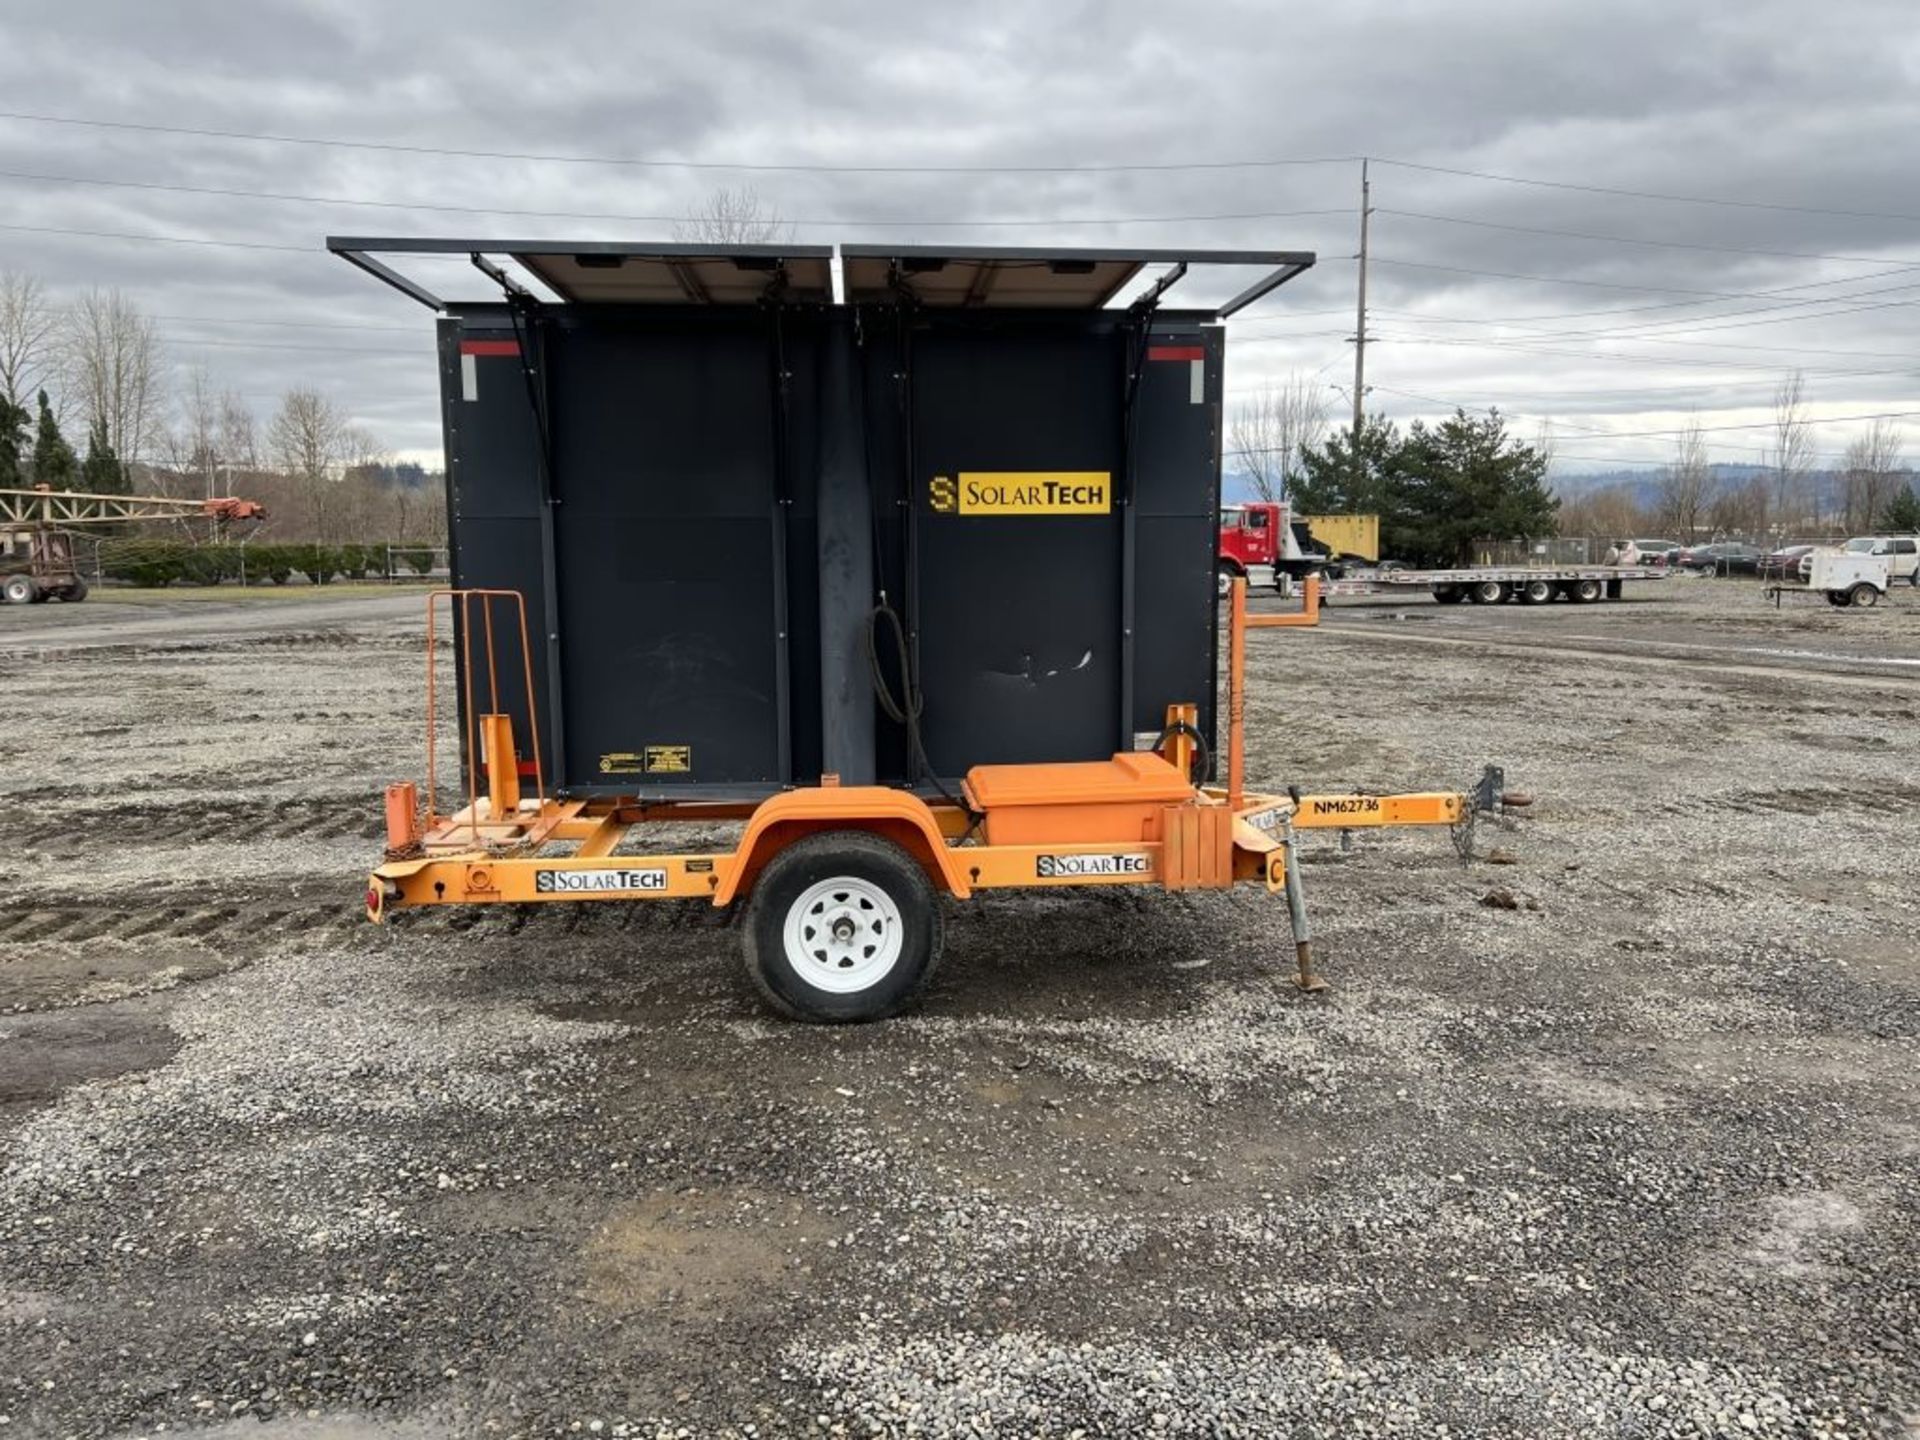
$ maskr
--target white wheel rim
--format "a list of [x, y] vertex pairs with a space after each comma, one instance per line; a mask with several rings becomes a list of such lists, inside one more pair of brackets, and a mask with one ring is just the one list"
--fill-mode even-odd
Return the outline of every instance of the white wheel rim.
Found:
[[836, 877], [811, 886], [790, 905], [783, 928], [784, 951], [799, 977], [814, 988], [836, 994], [856, 993], [876, 985], [896, 966], [903, 948], [905, 924], [898, 904], [884, 889], [860, 877]]

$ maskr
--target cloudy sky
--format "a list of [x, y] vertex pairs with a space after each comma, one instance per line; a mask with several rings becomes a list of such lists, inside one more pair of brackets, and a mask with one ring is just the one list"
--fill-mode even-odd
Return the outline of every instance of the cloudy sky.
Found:
[[[1337, 409], [1351, 380], [1360, 160], [1373, 156], [1370, 407], [1401, 419], [1497, 404], [1527, 433], [1551, 419], [1563, 470], [1658, 462], [1696, 411], [1720, 460], [1761, 459], [1760, 419], [1784, 370], [1804, 369], [1823, 454], [1836, 456], [1856, 429], [1838, 417], [1920, 410], [1920, 13], [1910, 1], [1432, 0], [1418, 5], [1106, 4], [577, 3], [141, 0], [0, 0], [0, 270], [36, 274], [58, 296], [118, 286], [158, 319], [176, 380], [197, 367], [266, 416], [289, 385], [320, 387], [395, 451], [438, 460], [430, 314], [323, 252], [326, 233], [657, 239], [720, 186], [750, 186], [806, 240], [1310, 248], [1322, 264], [1232, 324], [1229, 389], [1240, 396], [1288, 373], [1311, 377]], [[474, 293], [459, 264], [422, 267], [450, 293]]]

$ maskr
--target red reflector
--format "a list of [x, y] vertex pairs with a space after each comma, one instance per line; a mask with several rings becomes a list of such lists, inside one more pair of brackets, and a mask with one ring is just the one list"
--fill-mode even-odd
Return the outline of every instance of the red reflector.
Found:
[[1148, 348], [1147, 357], [1150, 361], [1202, 361], [1206, 358], [1204, 346], [1153, 345]]
[[459, 343], [461, 355], [484, 356], [518, 356], [519, 352], [518, 342], [511, 340], [464, 340]]
[[523, 778], [533, 778], [537, 773], [535, 762], [530, 759], [522, 759], [517, 762], [516, 769], [519, 776]]

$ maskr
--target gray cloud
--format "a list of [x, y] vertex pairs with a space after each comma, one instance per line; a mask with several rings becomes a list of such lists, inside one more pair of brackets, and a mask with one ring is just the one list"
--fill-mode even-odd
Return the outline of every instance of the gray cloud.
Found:
[[[1712, 299], [1685, 291], [1748, 293], [1823, 282], [1770, 303], [1892, 288], [1920, 258], [1920, 221], [1828, 211], [1920, 212], [1911, 184], [1920, 30], [1910, 5], [1840, 0], [1830, 4], [1448, 3], [1416, 7], [989, 3], [966, 7], [612, 5], [277, 3], [136, 5], [78, 2], [10, 16], [0, 62], [0, 110], [465, 149], [827, 164], [1032, 166], [1359, 155], [1639, 191], [1771, 201], [1806, 211], [1705, 206], [1504, 183], [1376, 164], [1374, 403], [1403, 418], [1456, 402], [1554, 418], [1563, 454], [1658, 461], [1668, 442], [1596, 435], [1663, 428], [1696, 407], [1714, 424], [1756, 419], [1778, 374], [1798, 364], [1825, 414], [1920, 408], [1912, 331], [1920, 287], [1854, 302], [1897, 306], [1781, 322], [1766, 300]], [[717, 183], [751, 184], [784, 215], [811, 222], [802, 239], [1314, 247], [1325, 261], [1238, 326], [1230, 384], [1242, 390], [1292, 370], [1341, 383], [1350, 369], [1354, 215], [1093, 226], [1070, 220], [1354, 208], [1354, 164], [1154, 172], [947, 174], [718, 173], [330, 149], [0, 120], [0, 171], [436, 205], [651, 215], [685, 214]], [[320, 251], [326, 232], [649, 237], [663, 225], [265, 200], [0, 179], [0, 225], [243, 240], [286, 250], [140, 243], [0, 230], [0, 268], [35, 272], [60, 294], [116, 284], [160, 317], [172, 361], [246, 394], [264, 414], [290, 384], [319, 384], [398, 450], [438, 449], [429, 316]], [[1826, 260], [1611, 242], [1445, 223], [1419, 215], [1709, 247], [1855, 257]], [[1718, 436], [1720, 459], [1750, 458], [1763, 436]], [[936, 220], [1046, 221], [1032, 227], [941, 227]], [[455, 264], [435, 276], [479, 293]], [[1833, 424], [1819, 442], [1837, 452], [1848, 432]]]

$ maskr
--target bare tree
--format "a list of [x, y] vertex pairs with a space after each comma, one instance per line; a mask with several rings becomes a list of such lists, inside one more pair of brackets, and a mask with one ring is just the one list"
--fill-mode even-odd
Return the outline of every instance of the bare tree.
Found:
[[82, 297], [70, 310], [65, 349], [69, 380], [90, 425], [103, 424], [113, 449], [128, 466], [147, 457], [146, 446], [164, 427], [164, 368], [159, 339], [153, 322], [119, 290], [95, 290]]
[[225, 462], [218, 400], [211, 389], [207, 373], [202, 365], [190, 369], [180, 403], [180, 425], [169, 436], [169, 461], [176, 471], [195, 477], [194, 491], [209, 498], [224, 492], [220, 473]]
[[1810, 483], [1814, 456], [1813, 427], [1806, 415], [1803, 372], [1795, 370], [1783, 379], [1776, 390], [1773, 403], [1772, 444], [1769, 462], [1773, 475], [1772, 511], [1776, 525], [1789, 526], [1804, 518], [1817, 527], [1820, 521], [1818, 493]]
[[1773, 477], [1767, 473], [1756, 473], [1743, 483], [1730, 483], [1718, 488], [1707, 507], [1707, 517], [1711, 528], [1716, 535], [1737, 535], [1757, 539], [1767, 533], [1772, 515], [1771, 504]]
[[1661, 528], [1671, 530], [1675, 539], [1684, 544], [1694, 540], [1702, 520], [1708, 515], [1713, 497], [1714, 478], [1698, 415], [1692, 417], [1676, 442], [1674, 459], [1661, 473], [1659, 484]]
[[1558, 514], [1560, 532], [1565, 535], [1612, 541], [1642, 533], [1645, 528], [1643, 513], [1631, 486], [1615, 484], [1563, 497]]
[[322, 542], [333, 542], [340, 522], [336, 470], [344, 458], [347, 425], [332, 402], [314, 390], [296, 389], [287, 392], [268, 432], [268, 444], [276, 463], [297, 487], [311, 532]]
[[751, 188], [732, 188], [722, 187], [711, 192], [687, 219], [673, 224], [673, 238], [682, 243], [745, 244], [773, 244], [791, 241], [794, 228], [781, 220], [776, 209]]
[[255, 419], [251, 409], [239, 393], [228, 390], [220, 399], [220, 447], [229, 468], [247, 472], [261, 469]]
[[0, 272], [0, 399], [20, 408], [28, 408], [40, 390], [51, 388], [58, 360], [57, 349], [60, 314], [47, 298], [40, 282], [30, 275]]
[[1898, 428], [1886, 419], [1876, 419], [1849, 443], [1844, 457], [1844, 525], [1852, 532], [1871, 530], [1887, 504], [1899, 492], [1902, 438]]
[[1231, 425], [1230, 444], [1240, 468], [1249, 476], [1260, 499], [1271, 503], [1284, 498], [1300, 468], [1303, 453], [1321, 444], [1327, 425], [1327, 408], [1311, 378], [1295, 374], [1279, 384], [1269, 384], [1240, 406]]

